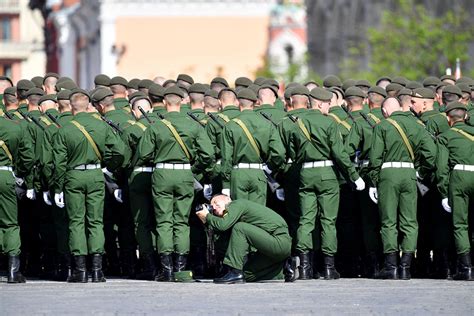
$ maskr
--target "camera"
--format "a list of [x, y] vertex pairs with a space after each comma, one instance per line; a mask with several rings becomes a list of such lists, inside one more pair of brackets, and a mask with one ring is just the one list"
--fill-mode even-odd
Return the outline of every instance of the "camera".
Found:
[[210, 204], [204, 203], [205, 204], [200, 204], [195, 207], [195, 212], [197, 212], [201, 211], [205, 208], [207, 208], [210, 213], [213, 213], [213, 208]]

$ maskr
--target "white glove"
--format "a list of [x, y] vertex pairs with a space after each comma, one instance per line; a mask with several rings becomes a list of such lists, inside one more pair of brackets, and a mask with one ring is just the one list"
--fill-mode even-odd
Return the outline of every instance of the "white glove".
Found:
[[284, 189], [280, 188], [281, 189], [277, 189], [275, 193], [276, 193], [276, 195], [277, 199], [281, 201], [285, 201], [285, 194]]
[[44, 191], [43, 194], [43, 199], [46, 204], [50, 206], [52, 205], [50, 193], [49, 191]]
[[26, 192], [26, 197], [31, 200], [36, 200], [36, 194], [34, 190], [35, 189], [28, 189]]
[[420, 181], [424, 180], [423, 179], [420, 175], [418, 171], [416, 171], [416, 178]]
[[269, 168], [266, 164], [264, 164], [262, 169], [264, 169], [262, 170], [268, 174], [272, 174], [272, 170], [270, 169]]
[[64, 193], [62, 192], [60, 193], [56, 193], [54, 197], [55, 204], [60, 208], [64, 208], [65, 204], [64, 199]]
[[203, 194], [204, 196], [207, 200], [211, 200], [213, 193], [213, 191], [212, 184], [204, 184], [203, 190]]
[[360, 177], [354, 182], [356, 186], [356, 190], [359, 191], [363, 191], [365, 188], [365, 184], [364, 180]]
[[373, 187], [370, 187], [369, 190], [369, 196], [374, 203], [377, 204], [378, 202], [378, 195], [377, 188]]
[[230, 189], [222, 189], [221, 193], [230, 197]]
[[451, 213], [452, 211], [451, 207], [450, 207], [448, 198], [443, 198], [445, 199], [442, 199], [441, 203], [443, 207], [446, 212]]
[[122, 196], [122, 189], [115, 189], [113, 195], [114, 193], [114, 196], [117, 202], [122, 203], [123, 203]]
[[106, 168], [102, 168], [102, 172], [106, 175], [111, 178], [113, 178], [113, 176], [112, 172], [111, 172]]

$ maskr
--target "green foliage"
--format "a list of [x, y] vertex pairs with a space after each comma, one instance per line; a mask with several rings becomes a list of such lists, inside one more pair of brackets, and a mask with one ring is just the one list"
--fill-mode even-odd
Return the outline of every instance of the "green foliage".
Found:
[[450, 10], [438, 17], [433, 16], [424, 6], [420, 5], [414, 0], [398, 0], [394, 11], [384, 11], [379, 28], [368, 28], [368, 40], [370, 56], [369, 71], [365, 72], [357, 64], [356, 57], [365, 51], [364, 47], [356, 46], [350, 48], [350, 57], [343, 64], [343, 78], [347, 73], [372, 80], [383, 75], [396, 75], [400, 74], [411, 80], [420, 80], [428, 75], [442, 75], [447, 67], [451, 67], [454, 72], [456, 58], [460, 58], [462, 64], [469, 59], [468, 44], [474, 41], [474, 29], [468, 15], [465, 11], [454, 12]]

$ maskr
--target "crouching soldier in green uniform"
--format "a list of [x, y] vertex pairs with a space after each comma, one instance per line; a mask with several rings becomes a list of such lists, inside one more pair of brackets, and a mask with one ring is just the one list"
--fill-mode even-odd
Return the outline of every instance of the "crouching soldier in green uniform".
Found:
[[213, 214], [205, 207], [200, 211], [196, 213], [203, 223], [218, 231], [224, 231], [231, 230], [230, 242], [225, 255], [224, 264], [230, 268], [227, 274], [220, 278], [215, 279], [213, 283], [230, 284], [282, 278], [283, 267], [285, 259], [289, 257], [291, 252], [291, 239], [288, 232], [288, 226], [282, 217], [272, 210], [260, 204], [243, 199], [233, 201], [227, 195], [217, 195], [211, 201]]
[[458, 101], [447, 104], [446, 112], [451, 129], [441, 134], [438, 139], [438, 150], [437, 171], [438, 187], [442, 197], [442, 207], [449, 213], [453, 213], [454, 237], [458, 258], [457, 273], [452, 277], [456, 280], [466, 280], [473, 281], [474, 277], [472, 271], [470, 252], [470, 234], [468, 217], [473, 215], [472, 203], [474, 199], [474, 127], [468, 126], [465, 122], [467, 107]]
[[72, 275], [67, 282], [87, 282], [86, 259], [87, 254], [92, 255], [92, 282], [105, 282], [102, 270], [102, 255], [104, 251], [103, 213], [105, 192], [104, 177], [101, 170], [101, 162], [110, 172], [121, 166], [124, 160], [125, 146], [119, 136], [104, 122], [86, 112], [90, 102], [90, 98], [86, 91], [78, 89], [71, 92], [70, 99], [74, 118], [59, 129], [54, 146], [53, 155], [54, 163], [56, 168], [54, 172], [55, 192], [54, 199], [57, 206], [62, 208], [66, 205], [69, 222], [69, 246], [74, 259], [75, 266]]

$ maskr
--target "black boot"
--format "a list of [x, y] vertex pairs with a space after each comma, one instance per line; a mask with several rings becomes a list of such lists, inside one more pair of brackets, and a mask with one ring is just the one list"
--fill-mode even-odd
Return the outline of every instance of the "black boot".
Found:
[[299, 280], [309, 280], [313, 279], [313, 270], [311, 257], [311, 253], [307, 252], [309, 253], [301, 253], [299, 254], [300, 264], [298, 268], [299, 270]]
[[173, 281], [173, 262], [171, 254], [161, 254], [160, 257], [160, 270], [156, 277], [155, 276], [155, 281], [160, 281], [169, 282]]
[[71, 275], [68, 279], [67, 282], [76, 283], [87, 283], [88, 281], [86, 267], [86, 256], [82, 255], [78, 256], [74, 256], [74, 267], [73, 271]]
[[398, 270], [399, 279], [404, 280], [410, 280], [411, 276], [410, 269], [413, 256], [413, 253], [402, 253], [402, 256], [400, 261], [399, 272]]
[[70, 277], [72, 272], [71, 267], [71, 256], [68, 254], [60, 254], [58, 258], [58, 268], [55, 280], [58, 281], [67, 281], [69, 277]]
[[384, 265], [383, 269], [380, 271], [379, 276], [378, 278], [383, 279], [398, 279], [398, 277], [397, 260], [398, 256], [396, 252], [392, 252], [394, 253], [389, 253], [385, 254]]
[[365, 277], [371, 279], [375, 279], [378, 277], [379, 271], [379, 266], [378, 257], [376, 253], [368, 253], [365, 259]]
[[143, 268], [141, 273], [136, 274], [136, 279], [141, 280], [154, 280], [154, 279], [156, 275], [156, 267], [155, 256], [152, 252], [152, 254], [143, 254], [142, 258]]
[[106, 282], [102, 268], [102, 255], [100, 254], [93, 254], [92, 257], [92, 282]]
[[336, 269], [334, 264], [335, 260], [334, 261], [334, 256], [325, 255], [324, 258], [324, 271], [323, 276], [325, 280], [330, 280], [339, 279], [340, 275]]
[[284, 270], [285, 283], [286, 282], [294, 282], [299, 276], [299, 270], [298, 268], [300, 264], [298, 256], [291, 256], [285, 261]]
[[173, 272], [180, 272], [185, 270], [186, 268], [187, 259], [187, 255], [181, 254], [174, 254], [173, 267]]
[[124, 253], [120, 255], [122, 271], [122, 276], [126, 278], [133, 279], [135, 278], [136, 274], [136, 262], [137, 260], [135, 251], [124, 251]]
[[474, 281], [474, 277], [472, 273], [472, 267], [470, 254], [469, 252], [467, 253], [458, 255], [458, 259], [457, 270], [456, 274], [453, 277], [454, 280]]
[[7, 282], [10, 283], [25, 283], [26, 281], [25, 277], [21, 274], [20, 269], [20, 258], [17, 254], [17, 256], [9, 256], [8, 265], [8, 275]]
[[214, 279], [214, 283], [219, 284], [228, 284], [245, 283], [244, 277], [243, 275], [243, 271], [230, 267], [229, 268], [228, 273], [223, 276], [224, 277]]

